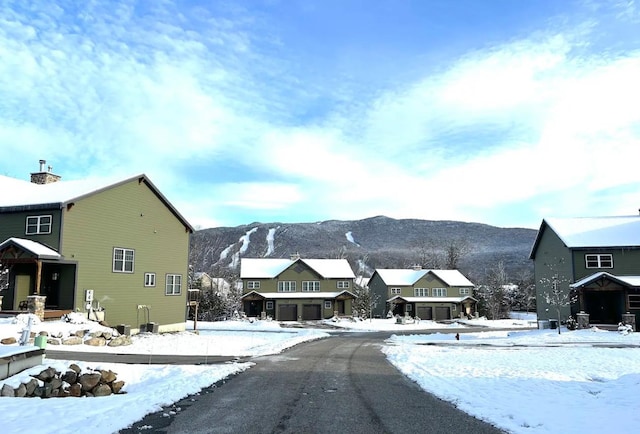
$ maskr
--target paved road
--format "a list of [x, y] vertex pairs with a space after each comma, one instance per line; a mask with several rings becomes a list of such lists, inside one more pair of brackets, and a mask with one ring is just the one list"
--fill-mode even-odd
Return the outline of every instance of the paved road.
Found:
[[150, 415], [123, 433], [143, 432], [139, 428], [145, 426], [144, 433], [241, 433], [245, 434], [282, 433], [308, 434], [333, 432], [346, 434], [407, 433], [460, 433], [495, 434], [501, 431], [458, 410], [452, 405], [426, 393], [394, 368], [380, 351], [381, 340], [378, 333], [340, 335], [299, 345], [281, 354], [253, 359], [255, 366], [225, 382], [175, 404], [176, 415], [164, 418], [161, 413]]

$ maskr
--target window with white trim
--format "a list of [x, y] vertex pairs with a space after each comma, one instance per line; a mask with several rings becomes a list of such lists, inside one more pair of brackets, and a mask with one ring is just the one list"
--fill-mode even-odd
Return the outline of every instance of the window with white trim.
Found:
[[181, 295], [181, 287], [182, 275], [178, 274], [166, 274], [166, 288], [165, 295]]
[[419, 297], [427, 297], [429, 293], [428, 290], [428, 288], [414, 288], [414, 296]]
[[274, 301], [266, 301], [266, 309], [269, 310], [273, 310], [274, 308]]
[[260, 287], [260, 281], [247, 281], [246, 284], [246, 288], [252, 290], [261, 288]]
[[406, 306], [406, 310], [407, 312], [411, 312], [412, 310], [413, 305], [411, 304], [407, 304]]
[[44, 234], [50, 234], [52, 229], [52, 215], [42, 215], [38, 216], [26, 216], [26, 227], [25, 234], [29, 235]]
[[337, 281], [337, 288], [340, 289], [347, 289], [351, 286], [350, 285], [349, 281], [345, 280], [346, 281]]
[[586, 254], [585, 256], [586, 268], [613, 268], [613, 259], [611, 254]]
[[156, 285], [156, 274], [154, 273], [145, 273], [144, 276], [144, 286], [147, 287], [155, 287]]
[[447, 289], [445, 288], [433, 288], [432, 291], [432, 295], [435, 297], [446, 297], [447, 295]]
[[134, 269], [134, 250], [125, 248], [117, 248], [117, 247], [113, 249], [113, 272], [129, 273], [133, 273]]
[[470, 293], [470, 288], [459, 288], [459, 294], [462, 295], [469, 295]]
[[296, 281], [278, 281], [278, 292], [295, 292], [296, 290]]
[[392, 295], [400, 295], [401, 293], [401, 288], [397, 287], [392, 287], [390, 290]]
[[303, 281], [302, 284], [302, 291], [308, 292], [309, 291], [319, 291], [320, 289], [320, 282], [318, 281]]
[[325, 300], [324, 303], [324, 309], [331, 309], [332, 307], [332, 302], [329, 300]]

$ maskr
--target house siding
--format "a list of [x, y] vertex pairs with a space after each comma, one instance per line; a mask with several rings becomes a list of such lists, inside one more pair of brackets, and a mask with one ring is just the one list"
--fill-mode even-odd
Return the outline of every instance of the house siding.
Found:
[[[38, 242], [57, 250], [59, 249], [61, 220], [61, 209], [38, 209], [33, 210], [14, 212], [9, 212], [0, 214], [0, 241], [13, 237], [27, 239]], [[51, 234], [26, 235], [26, 220], [28, 216], [41, 216], [44, 215], [51, 215], [52, 219]]]
[[[573, 261], [576, 281], [598, 272], [603, 271], [618, 275], [637, 275], [640, 262], [640, 249], [618, 248], [600, 248], [596, 249], [579, 249], [573, 250]], [[585, 258], [586, 254], [611, 254], [613, 259], [613, 268], [587, 268]]]
[[[538, 320], [542, 320], [557, 319], [555, 309], [546, 302], [546, 294], [552, 290], [552, 281], [554, 275], [563, 276], [573, 276], [573, 269], [575, 261], [572, 257], [569, 250], [555, 232], [548, 227], [543, 227], [543, 232], [539, 240], [534, 261], [534, 274], [536, 289], [537, 314]], [[574, 281], [566, 278], [558, 283], [566, 290], [567, 297], [569, 297], [569, 285]], [[570, 313], [570, 307], [566, 306], [561, 309], [561, 317], [566, 318]]]
[[[110, 325], [126, 324], [135, 329], [148, 321], [160, 323], [160, 331], [184, 329], [186, 309], [189, 237], [189, 232], [185, 226], [158, 197], [146, 183], [134, 180], [77, 200], [73, 206], [64, 210], [63, 220], [62, 253], [66, 259], [78, 261], [75, 301], [75, 306], [84, 309], [85, 289], [94, 289], [94, 298], [105, 310], [105, 319]], [[112, 271], [113, 247], [133, 249], [135, 253], [133, 273], [117, 273]], [[182, 275], [181, 295], [165, 296], [165, 277], [168, 273]], [[156, 273], [156, 287], [144, 287], [144, 274], [148, 272]], [[149, 306], [149, 318], [144, 309], [138, 309], [138, 305]]]

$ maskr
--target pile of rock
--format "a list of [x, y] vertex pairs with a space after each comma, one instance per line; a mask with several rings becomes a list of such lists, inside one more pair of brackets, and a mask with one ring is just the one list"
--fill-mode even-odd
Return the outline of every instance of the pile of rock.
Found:
[[92, 331], [81, 329], [68, 336], [64, 336], [61, 334], [49, 336], [47, 332], [42, 332], [39, 334], [47, 336], [47, 344], [56, 345], [77, 345], [84, 344], [94, 346], [109, 346], [114, 347], [118, 346], [131, 345], [131, 337], [127, 335], [120, 335], [114, 330]]
[[90, 370], [83, 372], [77, 364], [71, 364], [66, 372], [62, 373], [51, 367], [45, 369], [25, 383], [21, 383], [16, 389], [5, 383], [0, 391], [0, 397], [38, 397], [42, 398], [61, 397], [98, 397], [125, 393], [122, 389], [126, 382], [117, 380], [117, 374], [110, 370]]

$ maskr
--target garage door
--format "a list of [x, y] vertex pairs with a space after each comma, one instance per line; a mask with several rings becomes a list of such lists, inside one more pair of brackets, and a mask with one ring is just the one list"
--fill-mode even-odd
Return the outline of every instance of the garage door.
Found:
[[436, 321], [439, 320], [444, 320], [451, 319], [450, 311], [450, 307], [436, 307], [435, 309]]
[[432, 320], [432, 307], [430, 306], [418, 306], [417, 309], [417, 314], [420, 319], [425, 320]]
[[307, 305], [303, 305], [303, 309], [302, 318], [304, 320], [321, 320], [321, 304], [307, 304]]
[[284, 304], [278, 306], [278, 321], [297, 321], [297, 305], [293, 304]]

